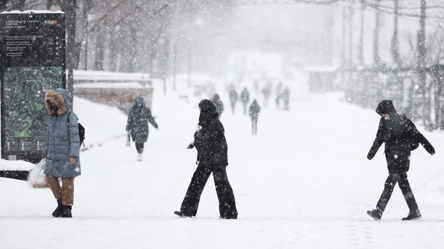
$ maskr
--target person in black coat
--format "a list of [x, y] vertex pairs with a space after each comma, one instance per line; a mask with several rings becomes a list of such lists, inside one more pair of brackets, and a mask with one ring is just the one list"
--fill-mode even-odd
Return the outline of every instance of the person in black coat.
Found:
[[421, 214], [407, 178], [407, 174], [410, 164], [411, 151], [417, 148], [420, 143], [432, 156], [436, 151], [426, 138], [418, 131], [413, 123], [403, 115], [397, 113], [391, 100], [384, 100], [379, 103], [376, 111], [381, 117], [376, 137], [367, 157], [370, 161], [374, 157], [381, 145], [385, 142], [385, 152], [389, 175], [386, 181], [383, 192], [376, 206], [376, 209], [367, 211], [367, 214], [376, 220], [380, 220], [390, 198], [396, 183], [398, 183], [410, 210], [408, 216], [401, 220], [412, 220], [421, 218]]
[[211, 173], [213, 173], [213, 175], [219, 202], [219, 206], [220, 218], [225, 219], [237, 219], [238, 213], [236, 207], [234, 195], [233, 191], [227, 177], [226, 168], [228, 165], [228, 159], [227, 152], [228, 146], [224, 134], [224, 128], [222, 124], [219, 120], [217, 111], [215, 105], [209, 100], [204, 99], [199, 103], [200, 113], [198, 130], [194, 135], [194, 142], [189, 145], [188, 149], [196, 147], [198, 154], [197, 162], [198, 166], [192, 178], [184, 199], [181, 206], [180, 211], [173, 212], [181, 217], [191, 217], [196, 216], [199, 204], [201, 194]]

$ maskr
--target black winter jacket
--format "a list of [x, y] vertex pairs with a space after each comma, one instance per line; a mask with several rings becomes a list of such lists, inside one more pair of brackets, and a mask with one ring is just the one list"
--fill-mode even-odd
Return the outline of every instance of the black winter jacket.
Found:
[[382, 143], [385, 143], [385, 151], [389, 172], [406, 172], [409, 170], [409, 166], [411, 151], [415, 149], [419, 143], [432, 155], [436, 152], [433, 147], [425, 137], [420, 133], [412, 122], [404, 116], [397, 113], [396, 112], [391, 101], [382, 101], [378, 107], [377, 112], [379, 114], [386, 114], [390, 115], [386, 118], [381, 117], [376, 137], [367, 157], [370, 161], [374, 157]]
[[228, 159], [227, 152], [228, 148], [225, 136], [224, 135], [224, 128], [222, 124], [218, 118], [218, 114], [214, 105], [211, 101], [207, 100], [203, 100], [199, 105], [201, 109], [201, 113], [199, 119], [199, 124], [202, 128], [194, 134], [194, 143], [198, 152], [198, 162], [205, 165], [215, 165], [228, 166]]

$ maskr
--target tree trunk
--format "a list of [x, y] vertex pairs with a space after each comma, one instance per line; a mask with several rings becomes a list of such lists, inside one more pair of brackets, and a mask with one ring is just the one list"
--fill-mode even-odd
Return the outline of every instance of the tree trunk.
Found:
[[349, 52], [348, 65], [351, 69], [353, 65], [353, 20], [354, 10], [352, 5], [350, 5], [349, 8]]
[[394, 30], [392, 39], [391, 44], [391, 52], [393, 59], [394, 63], [398, 66], [401, 66], [401, 61], [399, 53], [399, 48], [398, 29], [398, 16], [399, 4], [399, 0], [394, 0]]
[[423, 105], [423, 124], [427, 130], [431, 130], [431, 118], [430, 93], [427, 97], [427, 90], [426, 81], [427, 77], [425, 68], [426, 66], [425, 62], [426, 50], [425, 44], [426, 38], [425, 28], [426, 18], [426, 0], [420, 0], [421, 2], [420, 30], [418, 32], [417, 49], [418, 47], [418, 59], [419, 81], [419, 85], [421, 89], [423, 100], [422, 107]]
[[112, 28], [111, 32], [110, 51], [111, 56], [110, 67], [110, 71], [114, 71], [113, 72], [117, 71], [118, 52], [118, 26]]
[[[380, 23], [380, 10], [378, 9], [376, 10], [375, 21], [375, 26], [373, 44], [373, 53], [374, 63], [377, 65], [379, 65], [380, 61], [379, 54], [379, 41]], [[380, 0], [377, 0], [377, 4], [379, 7]]]
[[128, 69], [127, 71], [130, 72], [136, 72], [137, 70], [137, 34], [135, 29], [131, 25], [130, 32], [130, 37], [131, 35], [130, 43], [130, 47], [129, 56], [130, 54]]
[[99, 71], [103, 71], [104, 69], [104, 57], [105, 47], [104, 49], [105, 41], [105, 31], [106, 27], [102, 25], [101, 24], [99, 28], [98, 26], [99, 31], [96, 36], [95, 52], [94, 69], [94, 70]]
[[73, 70], [74, 66], [78, 63], [78, 56], [74, 53], [80, 53], [80, 49], [75, 47], [80, 45], [75, 42], [76, 30], [76, 12], [77, 0], [69, 0], [71, 1], [66, 1], [62, 9], [66, 14], [66, 29], [68, 38], [67, 41], [67, 57], [66, 61], [68, 72], [68, 77], [67, 81], [68, 85], [68, 90], [71, 94], [70, 104], [71, 102], [71, 108], [73, 108]]
[[341, 66], [343, 67], [345, 66], [346, 56], [346, 24], [347, 20], [346, 9], [344, 6], [342, 15], [343, 21], [342, 36], [342, 40], [341, 57]]
[[365, 8], [366, 6], [363, 0], [361, 3], [361, 10], [360, 29], [360, 41], [359, 52], [358, 57], [359, 55], [359, 61], [360, 65], [364, 65], [365, 61], [364, 60], [364, 22]]

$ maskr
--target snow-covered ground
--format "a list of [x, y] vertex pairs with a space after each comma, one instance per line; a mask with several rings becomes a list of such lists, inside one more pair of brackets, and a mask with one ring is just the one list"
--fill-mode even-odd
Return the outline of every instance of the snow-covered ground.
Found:
[[191, 101], [178, 97], [187, 93], [183, 82], [179, 82], [176, 93], [169, 89], [167, 95], [163, 95], [161, 83], [154, 82], [153, 112], [160, 129], [150, 127], [149, 142], [145, 145], [144, 162], [138, 162], [135, 146], [125, 147], [125, 131], [126, 117], [114, 108], [99, 105], [80, 99], [75, 99], [75, 111], [86, 128], [86, 141], [94, 146], [81, 154], [82, 176], [75, 179], [75, 202], [73, 208], [73, 219], [58, 219], [50, 217], [57, 204], [49, 189], [31, 189], [25, 182], [0, 178], [0, 248], [223, 248], [442, 248], [444, 244], [444, 139], [444, 133], [423, 133], [436, 148], [437, 154], [431, 157], [422, 147], [413, 152], [409, 179], [423, 216], [421, 220], [410, 222], [400, 221], [409, 212], [400, 190], [396, 188], [382, 220], [378, 222], [367, 216], [365, 211], [374, 207], [382, 191], [387, 172], [382, 147], [373, 161], [367, 161], [366, 156], [375, 136], [379, 118], [373, 110], [365, 110], [341, 101], [343, 93], [309, 94], [303, 84], [292, 83], [291, 112], [276, 112], [273, 99], [260, 115], [258, 136], [251, 136], [250, 119], [243, 115], [239, 102], [235, 114], [231, 113], [227, 92], [219, 91], [226, 108], [221, 119], [225, 127], [229, 150], [228, 176], [235, 194], [239, 213], [239, 220], [219, 220], [218, 204], [213, 181], [209, 180], [202, 196], [198, 215], [194, 218], [179, 218], [172, 213], [179, 208], [195, 168], [196, 151], [186, 149], [193, 137], [199, 115], [197, 104], [200, 99], [188, 94]]

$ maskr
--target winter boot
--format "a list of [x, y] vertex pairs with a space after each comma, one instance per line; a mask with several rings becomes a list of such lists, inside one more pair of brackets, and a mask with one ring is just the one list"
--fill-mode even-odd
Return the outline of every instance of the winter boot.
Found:
[[72, 211], [72, 206], [68, 206], [62, 205], [63, 210], [60, 217], [63, 218], [72, 218], [72, 214], [71, 209]]
[[377, 209], [372, 210], [368, 210], [367, 213], [367, 214], [375, 220], [380, 220], [382, 216], [383, 212], [382, 210], [381, 212], [381, 210], [377, 208]]
[[175, 214], [182, 218], [191, 217], [193, 217], [191, 215], [187, 215], [179, 211], [174, 211], [174, 215]]
[[57, 200], [58, 205], [54, 212], [52, 214], [53, 217], [61, 217], [61, 215], [63, 211], [62, 199], [58, 199], [60, 200]]
[[237, 215], [235, 214], [231, 215], [220, 216], [220, 219], [237, 219]]
[[138, 161], [142, 161], [142, 153], [138, 153]]
[[417, 210], [410, 210], [408, 216], [401, 219], [404, 221], [421, 219], [422, 217], [420, 212], [419, 209], [415, 209]]

